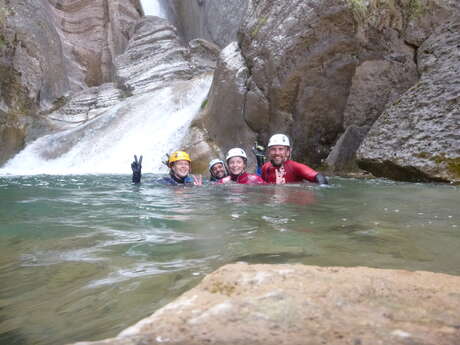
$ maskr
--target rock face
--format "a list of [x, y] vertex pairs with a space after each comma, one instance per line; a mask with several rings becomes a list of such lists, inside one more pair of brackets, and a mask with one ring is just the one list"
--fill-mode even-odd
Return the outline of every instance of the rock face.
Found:
[[193, 41], [193, 49], [180, 41], [175, 28], [167, 20], [156, 17], [146, 17], [138, 22], [134, 28], [134, 34], [127, 47], [126, 52], [116, 58], [116, 77], [119, 88], [131, 93], [140, 93], [167, 85], [171, 81], [191, 79], [194, 75], [212, 70], [215, 66], [214, 62], [218, 54], [218, 47], [205, 41]]
[[442, 26], [419, 48], [417, 58], [421, 79], [397, 101], [384, 112], [371, 129], [358, 152], [359, 165], [377, 176], [384, 176], [399, 180], [422, 181], [449, 181], [460, 183], [460, 84], [457, 77], [460, 73], [460, 20]]
[[[214, 94], [243, 100], [240, 115], [236, 115], [234, 108], [209, 109], [208, 117], [218, 120], [239, 117], [235, 126], [226, 128], [228, 138], [242, 131], [240, 123], [244, 121], [261, 142], [266, 142], [271, 134], [281, 132], [289, 134], [294, 140], [294, 158], [317, 167], [326, 159], [335, 144], [346, 145], [350, 140], [337, 141], [349, 126], [353, 126], [365, 134], [389, 103], [393, 102], [417, 81], [419, 77], [414, 57], [420, 44], [432, 33], [435, 27], [444, 22], [454, 13], [459, 13], [459, 4], [453, 1], [444, 2], [431, 0], [409, 1], [345, 1], [341, 0], [276, 2], [267, 0], [249, 1], [247, 13], [240, 29], [239, 38], [240, 53], [247, 71], [245, 80], [232, 84], [237, 78], [226, 77], [227, 82], [214, 83]], [[341, 151], [349, 151], [351, 161], [363, 136], [357, 136], [351, 147], [336, 148]], [[350, 161], [340, 162], [331, 158], [329, 162], [338, 162], [333, 171], [350, 165]], [[208, 135], [212, 138], [220, 136], [219, 130], [208, 128]], [[224, 64], [219, 64], [216, 75], [220, 75]], [[245, 85], [244, 97], [239, 96], [243, 88], [238, 85]], [[213, 102], [211, 95], [209, 105]]]
[[[256, 133], [248, 127], [247, 123], [244, 117], [245, 112], [245, 106], [247, 94], [246, 83], [248, 75], [248, 70], [245, 65], [236, 41], [228, 46], [221, 52], [211, 88], [207, 104], [203, 106], [203, 110], [192, 125], [193, 131], [207, 143], [213, 150], [214, 157], [202, 157], [208, 161], [213, 158], [218, 157], [223, 158], [226, 151], [234, 147], [242, 147], [249, 154], [251, 145], [253, 144], [256, 138]], [[193, 145], [186, 145], [191, 148]], [[254, 163], [249, 160], [250, 164]]]
[[225, 266], [205, 278], [199, 285], [145, 319], [124, 331], [117, 338], [91, 343], [77, 343], [81, 345], [131, 345], [168, 343], [173, 344], [303, 344], [429, 344], [438, 345], [457, 344], [460, 337], [460, 277], [426, 272], [413, 272], [397, 270], [381, 270], [362, 267], [352, 268], [326, 268], [297, 265], [249, 265], [241, 263]]
[[[198, 40], [192, 43], [192, 47], [182, 44], [175, 29], [167, 20], [157, 17], [148, 16], [138, 21], [133, 29], [132, 36], [127, 46], [126, 51], [115, 59], [115, 75], [116, 83], [108, 83], [81, 91], [72, 96], [64, 106], [50, 114], [46, 119], [41, 121], [41, 125], [54, 130], [64, 130], [79, 127], [67, 134], [63, 134], [62, 143], [40, 148], [41, 155], [49, 159], [58, 157], [72, 149], [83, 137], [88, 136], [96, 130], [100, 136], [104, 134], [104, 128], [109, 127], [105, 122], [109, 120], [91, 121], [115, 108], [121, 108], [117, 112], [118, 122], [123, 122], [119, 119], [128, 116], [129, 104], [124, 102], [130, 97], [149, 93], [158, 89], [173, 86], [179, 88], [187, 88], [180, 85], [180, 81], [188, 81], [200, 75], [210, 73], [215, 67], [218, 52], [218, 48], [209, 42]], [[196, 146], [191, 150], [194, 160], [199, 154], [200, 147]], [[194, 171], [203, 171], [204, 167], [194, 166]]]
[[0, 148], [0, 164], [23, 147], [30, 125], [34, 123], [40, 113], [47, 113], [62, 105], [66, 96], [71, 92], [110, 81], [113, 77], [114, 67], [113, 61], [115, 56], [123, 51], [128, 41], [130, 26], [141, 17], [142, 12], [139, 0], [121, 1], [96, 0], [92, 1], [43, 0], [37, 1], [12, 1], [0, 0]]
[[[132, 26], [143, 14], [141, 5], [139, 0], [96, 0], [90, 1], [48, 0], [52, 10], [54, 23], [63, 43], [63, 50], [67, 64], [67, 70], [73, 91], [88, 87], [96, 86], [113, 80], [114, 66], [114, 58], [124, 51], [130, 37]], [[40, 2], [48, 2], [44, 0]]]
[[243, 18], [247, 10], [248, 0], [172, 0], [165, 4], [169, 13], [169, 16], [173, 24], [177, 27], [182, 36], [187, 41], [197, 38], [203, 38], [223, 47], [236, 39], [236, 33]]

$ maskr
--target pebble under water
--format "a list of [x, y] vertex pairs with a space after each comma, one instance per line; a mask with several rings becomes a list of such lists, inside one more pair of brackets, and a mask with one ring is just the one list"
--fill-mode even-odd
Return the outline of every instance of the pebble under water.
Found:
[[297, 263], [326, 266], [365, 266], [383, 268], [432, 271], [460, 275], [460, 228], [459, 187], [450, 185], [397, 183], [383, 180], [361, 180], [333, 178], [331, 186], [323, 187], [308, 184], [277, 186], [209, 185], [199, 187], [167, 187], [148, 182], [154, 176], [146, 174], [140, 186], [131, 185], [129, 175], [38, 176], [18, 177], [0, 177], [0, 344], [60, 344], [111, 337], [156, 310], [195, 285], [208, 273], [225, 264], [240, 261], [251, 263]]

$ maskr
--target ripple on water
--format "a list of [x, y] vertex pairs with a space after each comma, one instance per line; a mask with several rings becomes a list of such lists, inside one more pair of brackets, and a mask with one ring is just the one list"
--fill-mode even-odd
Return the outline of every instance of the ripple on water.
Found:
[[[417, 185], [380, 180], [364, 181], [335, 178], [327, 189], [311, 185], [268, 186], [204, 186], [200, 188], [171, 188], [147, 182], [139, 186], [131, 185], [129, 176], [87, 176], [72, 176], [0, 177], [0, 293], [0, 333], [7, 332], [6, 323], [19, 336], [24, 336], [22, 344], [55, 344], [101, 337], [101, 329], [108, 338], [163, 305], [198, 281], [201, 276], [226, 263], [237, 261], [256, 263], [297, 263], [331, 266], [364, 266], [443, 272], [460, 275], [460, 246], [458, 188], [433, 184]], [[37, 330], [52, 330], [41, 334]]]

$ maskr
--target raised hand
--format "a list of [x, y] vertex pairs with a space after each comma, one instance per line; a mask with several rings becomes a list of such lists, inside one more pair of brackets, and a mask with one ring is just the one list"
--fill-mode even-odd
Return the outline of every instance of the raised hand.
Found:
[[257, 140], [252, 148], [252, 150], [256, 158], [258, 168], [261, 168], [262, 166], [265, 162], [265, 148], [257, 143]]
[[135, 183], [140, 183], [141, 178], [142, 162], [143, 157], [142, 154], [139, 158], [139, 161], [136, 155], [134, 155], [134, 160], [131, 164], [131, 168], [133, 173], [132, 177], [132, 181]]
[[275, 169], [276, 179], [276, 184], [284, 184], [286, 183], [285, 178], [285, 171], [284, 166], [282, 166], [278, 168], [280, 169]]
[[200, 185], [200, 187], [203, 183], [202, 182], [202, 175], [198, 175], [198, 176], [193, 175], [194, 185]]

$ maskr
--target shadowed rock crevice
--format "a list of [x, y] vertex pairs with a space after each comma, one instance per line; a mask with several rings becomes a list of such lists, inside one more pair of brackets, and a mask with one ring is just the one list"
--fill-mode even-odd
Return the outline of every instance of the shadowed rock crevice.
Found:
[[164, 1], [163, 3], [171, 23], [175, 25], [178, 29], [180, 36], [187, 42], [193, 39], [202, 38], [212, 42], [223, 48], [236, 39], [236, 33], [243, 18], [246, 12], [249, 0], [192, 0], [186, 1], [178, 0]]

